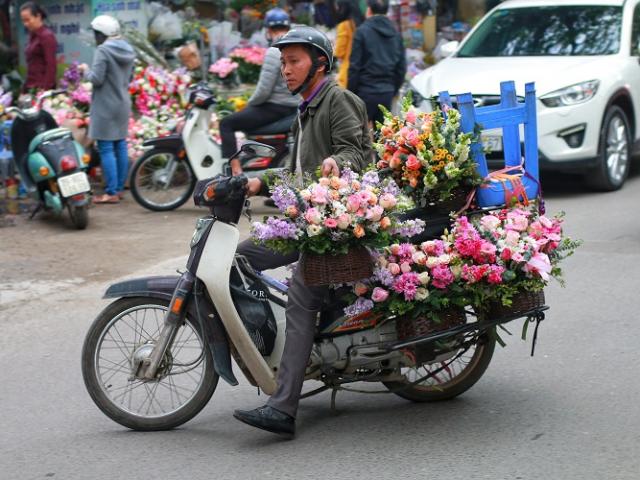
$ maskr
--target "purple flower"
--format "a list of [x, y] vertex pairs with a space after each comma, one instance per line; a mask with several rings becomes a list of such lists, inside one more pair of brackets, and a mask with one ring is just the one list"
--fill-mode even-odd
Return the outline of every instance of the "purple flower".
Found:
[[252, 229], [252, 236], [257, 240], [261, 242], [277, 239], [297, 239], [297, 229], [295, 225], [289, 221], [273, 217], [267, 219], [265, 223], [255, 222]]
[[373, 300], [362, 298], [364, 297], [359, 297], [355, 302], [355, 303], [343, 309], [346, 316], [354, 316], [359, 315], [373, 309], [374, 305]]
[[426, 225], [424, 221], [419, 219], [409, 220], [399, 223], [398, 226], [393, 229], [391, 233], [398, 236], [402, 237], [407, 238], [413, 237], [422, 233]]
[[296, 195], [294, 191], [288, 187], [283, 185], [278, 185], [273, 188], [271, 195], [272, 199], [279, 210], [284, 213], [289, 206], [298, 206], [298, 203]]
[[380, 182], [378, 175], [378, 173], [374, 171], [370, 171], [366, 173], [365, 173], [362, 178], [362, 182], [361, 182], [364, 187], [369, 186], [376, 187]]
[[353, 172], [350, 168], [346, 167], [342, 170], [341, 177], [341, 178], [348, 182], [350, 185], [353, 181], [358, 179], [358, 175]]
[[378, 281], [383, 285], [387, 287], [392, 287], [394, 283], [394, 276], [387, 268], [383, 268], [377, 267], [379, 268], [374, 269], [374, 278]]
[[390, 194], [397, 198], [401, 193], [401, 191], [395, 181], [391, 180], [383, 187], [382, 192], [386, 194]]

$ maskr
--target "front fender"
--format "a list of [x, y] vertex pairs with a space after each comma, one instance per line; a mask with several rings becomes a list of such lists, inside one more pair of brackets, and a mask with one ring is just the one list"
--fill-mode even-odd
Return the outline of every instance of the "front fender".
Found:
[[[212, 352], [214, 360], [214, 368], [218, 375], [231, 385], [238, 385], [238, 382], [232, 371], [230, 348], [227, 333], [205, 289], [201, 288], [199, 284], [190, 295], [187, 305], [187, 311], [191, 318], [196, 319], [202, 328], [204, 337]], [[174, 274], [173, 276], [161, 276], [147, 277], [123, 281], [109, 286], [102, 298], [142, 297], [147, 297], [166, 300], [170, 302], [180, 277]]]

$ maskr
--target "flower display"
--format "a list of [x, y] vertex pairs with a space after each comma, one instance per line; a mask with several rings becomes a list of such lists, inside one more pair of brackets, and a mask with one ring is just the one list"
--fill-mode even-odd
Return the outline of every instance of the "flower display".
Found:
[[489, 299], [493, 299], [507, 305], [518, 290], [538, 291], [543, 289], [553, 277], [562, 283], [562, 271], [559, 262], [572, 254], [581, 242], [572, 240], [563, 233], [563, 215], [559, 214], [553, 217], [539, 215], [535, 208], [516, 207], [518, 208], [498, 210], [470, 219], [464, 216], [457, 219], [449, 237], [454, 244], [455, 250], [463, 262], [462, 277], [475, 298], [474, 304], [481, 306]]
[[209, 72], [214, 74], [217, 78], [221, 80], [225, 79], [232, 78], [231, 75], [239, 68], [239, 64], [229, 58], [223, 57], [218, 60], [209, 67]]
[[452, 243], [445, 239], [438, 239], [423, 242], [418, 245], [407, 243], [396, 243], [384, 248], [378, 253], [373, 277], [355, 285], [353, 291], [356, 297], [355, 302], [344, 310], [347, 315], [354, 310], [372, 309], [377, 311], [399, 315], [426, 316], [437, 319], [439, 312], [452, 306], [463, 307], [469, 303], [462, 276], [462, 261], [457, 254]]
[[[345, 253], [353, 246], [381, 247], [389, 244], [403, 227], [392, 215], [401, 203], [395, 194], [397, 187], [391, 179], [381, 180], [375, 170], [361, 176], [345, 168], [341, 175], [309, 182], [299, 191], [292, 186], [294, 179], [285, 176], [271, 187], [271, 197], [284, 218], [265, 218], [264, 222], [253, 223], [252, 234], [255, 241], [278, 251], [288, 252], [296, 250], [319, 254], [332, 254]], [[413, 230], [419, 230], [420, 223], [413, 223]]]
[[259, 46], [237, 47], [229, 53], [229, 57], [238, 64], [238, 75], [242, 83], [257, 83], [267, 49]]
[[467, 190], [480, 183], [480, 178], [476, 171], [475, 164], [470, 155], [470, 147], [473, 137], [473, 133], [462, 133], [460, 129], [460, 114], [457, 109], [450, 108], [443, 111], [439, 109], [429, 113], [418, 111], [411, 105], [411, 97], [407, 96], [403, 101], [400, 114], [396, 117], [384, 109], [384, 123], [378, 123], [379, 137], [374, 146], [380, 157], [378, 168], [389, 172], [399, 186], [420, 205], [448, 199], [455, 188], [463, 188]]
[[358, 284], [354, 287], [356, 302], [348, 307], [349, 312], [366, 307], [399, 315], [437, 315], [438, 311], [451, 306], [471, 306], [480, 312], [494, 300], [508, 306], [516, 293], [522, 290], [541, 291], [553, 277], [562, 282], [561, 260], [571, 255], [581, 242], [572, 240], [562, 233], [563, 216], [560, 214], [550, 218], [539, 214], [533, 209], [516, 208], [493, 211], [470, 219], [465, 216], [457, 218], [450, 233], [445, 233], [441, 239], [426, 241], [418, 245], [407, 243], [393, 244], [379, 252], [373, 278]]

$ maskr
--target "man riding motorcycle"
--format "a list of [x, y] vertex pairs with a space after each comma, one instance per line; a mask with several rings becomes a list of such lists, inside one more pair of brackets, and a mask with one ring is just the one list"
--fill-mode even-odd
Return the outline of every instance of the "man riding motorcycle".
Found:
[[[312, 27], [300, 26], [292, 29], [273, 45], [281, 51], [281, 72], [292, 95], [301, 94], [303, 99], [294, 125], [295, 145], [287, 168], [301, 181], [303, 172], [313, 173], [319, 165], [323, 176], [338, 175], [341, 167], [347, 166], [356, 171], [361, 171], [369, 159], [370, 142], [365, 105], [356, 95], [339, 87], [327, 77], [333, 66], [332, 45], [325, 35]], [[277, 389], [264, 406], [250, 411], [235, 410], [234, 417], [250, 425], [275, 433], [290, 435], [295, 434], [295, 419], [306, 369], [313, 343], [316, 317], [327, 291], [327, 287], [309, 287], [304, 284], [301, 271], [295, 271], [289, 288], [286, 312], [286, 340], [277, 378]], [[267, 270], [290, 264], [298, 260], [298, 254], [281, 255], [247, 240], [239, 245], [237, 253], [245, 256], [255, 270]], [[256, 178], [249, 180], [249, 195], [268, 194], [266, 182]]]
[[[220, 121], [220, 132], [222, 144], [222, 158], [229, 159], [237, 150], [235, 132], [251, 130], [274, 122], [280, 119], [294, 114], [299, 101], [297, 97], [292, 97], [289, 93], [280, 72], [280, 51], [276, 48], [270, 47], [266, 53], [256, 89], [248, 101], [247, 107], [241, 111], [228, 115]], [[273, 8], [266, 13], [264, 21], [267, 39], [270, 45], [289, 31], [291, 23], [289, 16], [285, 11], [279, 8]], [[242, 172], [239, 159], [235, 159], [230, 162], [232, 173], [236, 175]]]

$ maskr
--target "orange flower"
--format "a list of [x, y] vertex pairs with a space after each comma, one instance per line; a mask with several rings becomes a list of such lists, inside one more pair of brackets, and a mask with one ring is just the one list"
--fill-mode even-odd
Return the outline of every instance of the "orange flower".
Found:
[[365, 235], [365, 231], [361, 224], [359, 224], [354, 227], [354, 235], [356, 238], [360, 238], [364, 236]]
[[380, 223], [379, 224], [381, 229], [384, 230], [388, 228], [391, 224], [391, 221], [389, 217], [383, 217], [380, 221]]

